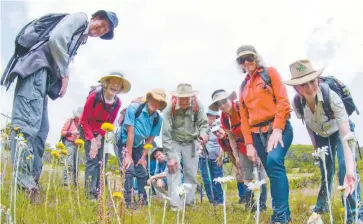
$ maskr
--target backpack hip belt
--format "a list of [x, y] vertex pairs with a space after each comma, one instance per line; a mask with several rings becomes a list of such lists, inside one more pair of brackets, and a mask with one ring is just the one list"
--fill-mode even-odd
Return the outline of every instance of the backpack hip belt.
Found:
[[[272, 122], [275, 120], [273, 119], [269, 120], [268, 120], [252, 126], [253, 127], [258, 127], [259, 129], [259, 134], [263, 147], [265, 147], [267, 151], [266, 145], [268, 144], [266, 144], [272, 132]], [[266, 127], [264, 126], [268, 126], [267, 137], [265, 140], [264, 133], [262, 131], [262, 127]]]

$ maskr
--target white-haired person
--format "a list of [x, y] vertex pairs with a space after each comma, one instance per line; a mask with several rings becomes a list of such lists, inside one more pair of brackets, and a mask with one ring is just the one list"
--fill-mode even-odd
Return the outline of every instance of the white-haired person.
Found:
[[76, 163], [78, 162], [77, 155], [77, 146], [75, 142], [79, 137], [79, 129], [78, 131], [79, 125], [80, 117], [83, 111], [83, 107], [79, 107], [72, 111], [73, 113], [73, 117], [66, 120], [66, 121], [62, 128], [61, 133], [61, 140], [64, 144], [67, 150], [69, 155], [68, 155], [66, 160], [67, 164], [67, 168], [64, 168], [64, 180], [63, 184], [68, 187], [68, 183], [73, 183], [71, 184], [77, 185], [78, 164]]

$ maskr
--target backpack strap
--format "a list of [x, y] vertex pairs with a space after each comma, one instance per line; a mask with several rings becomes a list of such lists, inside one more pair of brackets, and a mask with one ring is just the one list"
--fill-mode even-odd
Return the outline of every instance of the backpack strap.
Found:
[[153, 120], [153, 124], [152, 128], [155, 128], [158, 123], [159, 119], [159, 114], [157, 111], [156, 114], [157, 112], [156, 117], [155, 116]]
[[135, 119], [137, 119], [140, 115], [142, 112], [142, 111], [146, 105], [146, 103], [143, 103], [139, 105], [135, 113]]
[[101, 98], [101, 92], [103, 91], [103, 87], [99, 88], [101, 87], [96, 87], [94, 91], [95, 91], [96, 94], [95, 99], [93, 105], [93, 109], [94, 109], [100, 100]]
[[[260, 72], [259, 73], [259, 74], [261, 78], [264, 82], [265, 83], [264, 88], [265, 90], [267, 86], [267, 85], [271, 87], [272, 87], [272, 84], [271, 79], [267, 71], [267, 68], [266, 67], [262, 67], [262, 71]], [[247, 79], [244, 79], [244, 80], [241, 85], [240, 88], [241, 95], [243, 98], [243, 93], [245, 86], [247, 83]], [[274, 101], [276, 104], [276, 99], [274, 95], [273, 98], [274, 96]]]
[[323, 109], [326, 116], [328, 117], [328, 121], [329, 121], [334, 118], [334, 114], [331, 107], [330, 102], [330, 90], [329, 85], [328, 85], [324, 83], [320, 83], [319, 86], [321, 90], [323, 98]]

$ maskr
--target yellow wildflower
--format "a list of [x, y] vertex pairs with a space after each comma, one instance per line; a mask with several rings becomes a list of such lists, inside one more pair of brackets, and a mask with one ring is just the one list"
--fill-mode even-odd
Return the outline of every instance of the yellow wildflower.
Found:
[[149, 150], [153, 148], [153, 145], [151, 144], [145, 144], [144, 147], [144, 149]]
[[27, 160], [31, 160], [33, 157], [34, 156], [30, 154], [30, 155], [26, 157]]
[[76, 141], [75, 139], [75, 144], [78, 146], [84, 147], [84, 141], [81, 139], [77, 139]]
[[16, 131], [20, 130], [20, 127], [15, 127], [14, 130]]
[[60, 158], [60, 153], [56, 150], [52, 150], [51, 153], [51, 155], [58, 159]]
[[23, 133], [18, 133], [18, 136], [23, 136]]
[[106, 122], [102, 124], [101, 129], [107, 132], [112, 132], [114, 129], [114, 125], [110, 123]]
[[66, 148], [64, 148], [60, 150], [60, 154], [63, 155], [68, 156], [66, 155], [70, 155], [69, 154]]
[[340, 212], [343, 213], [345, 213], [345, 209], [342, 207], [341, 209], [340, 207]]
[[122, 192], [115, 192], [112, 194], [112, 198], [113, 197], [119, 198], [123, 200], [124, 198], [124, 194], [123, 196]]
[[58, 142], [56, 145], [56, 147], [59, 151], [60, 150], [66, 149], [64, 144], [62, 142]]

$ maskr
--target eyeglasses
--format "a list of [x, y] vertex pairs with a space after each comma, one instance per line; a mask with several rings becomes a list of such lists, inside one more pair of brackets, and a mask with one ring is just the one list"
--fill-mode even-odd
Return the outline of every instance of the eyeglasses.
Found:
[[227, 103], [227, 99], [223, 99], [216, 102], [217, 107], [219, 107]]
[[255, 61], [255, 56], [253, 55], [249, 55], [245, 56], [243, 58], [243, 56], [236, 59], [239, 64], [244, 64], [245, 62], [246, 61], [251, 62]]

